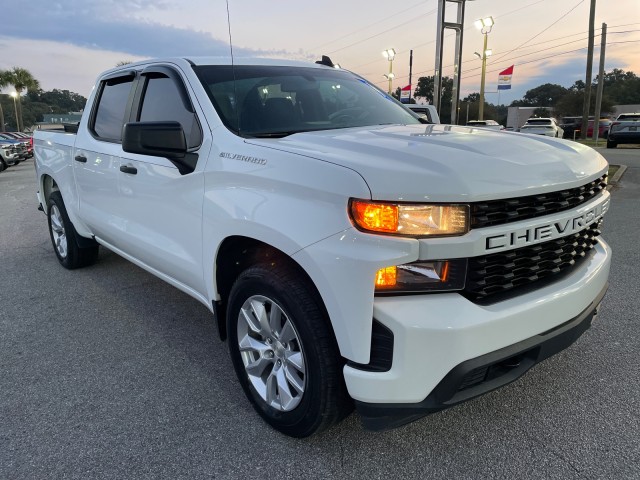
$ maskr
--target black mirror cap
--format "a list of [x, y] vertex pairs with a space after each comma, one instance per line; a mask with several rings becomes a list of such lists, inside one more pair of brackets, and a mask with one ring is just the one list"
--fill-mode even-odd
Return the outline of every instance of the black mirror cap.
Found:
[[187, 152], [187, 146], [184, 131], [180, 123], [173, 121], [164, 121], [160, 122], [133, 122], [125, 124], [123, 128], [122, 147], [125, 152], [138, 154], [171, 158], [184, 158]]

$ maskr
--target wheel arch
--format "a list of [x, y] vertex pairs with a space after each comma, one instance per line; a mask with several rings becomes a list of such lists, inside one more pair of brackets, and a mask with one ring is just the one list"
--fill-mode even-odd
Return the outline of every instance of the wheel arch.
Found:
[[41, 184], [40, 187], [43, 193], [43, 197], [44, 203], [43, 208], [45, 208], [45, 213], [47, 212], [50, 205], [50, 198], [51, 194], [55, 191], [60, 191], [57, 183], [54, 178], [47, 174], [43, 174], [40, 179]]
[[263, 263], [276, 263], [285, 262], [302, 276], [324, 312], [325, 319], [335, 338], [335, 332], [329, 317], [327, 308], [317, 287], [311, 277], [297, 261], [285, 252], [270, 244], [254, 238], [240, 235], [233, 235], [225, 238], [219, 246], [215, 256], [214, 277], [215, 288], [218, 296], [218, 300], [212, 301], [219, 333], [221, 340], [225, 340], [227, 336], [226, 325], [226, 308], [230, 292], [235, 281], [242, 272], [252, 265]]

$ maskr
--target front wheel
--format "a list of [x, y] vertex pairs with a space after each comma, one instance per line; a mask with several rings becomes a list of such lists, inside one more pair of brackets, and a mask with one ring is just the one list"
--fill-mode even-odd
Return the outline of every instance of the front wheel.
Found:
[[230, 293], [227, 320], [230, 352], [236, 373], [244, 391], [256, 410], [267, 423], [284, 434], [295, 437], [306, 437], [323, 430], [345, 417], [352, 409], [342, 374], [342, 362], [335, 339], [323, 309], [306, 278], [293, 267], [276, 263], [256, 265], [244, 271], [235, 282]]
[[73, 269], [83, 267], [92, 264], [96, 261], [98, 254], [98, 244], [84, 247], [79, 246], [78, 235], [72, 223], [69, 218], [61, 195], [59, 191], [53, 191], [49, 197], [48, 218], [48, 223], [51, 240], [57, 257], [62, 266], [68, 269]]
[[617, 147], [617, 143], [609, 140], [610, 139], [607, 139], [606, 148], [615, 148]]

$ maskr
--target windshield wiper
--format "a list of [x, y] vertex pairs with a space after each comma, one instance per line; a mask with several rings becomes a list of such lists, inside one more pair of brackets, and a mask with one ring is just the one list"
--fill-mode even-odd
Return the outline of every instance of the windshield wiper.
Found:
[[297, 130], [277, 132], [250, 133], [244, 133], [248, 136], [256, 138], [282, 138], [294, 134], [298, 133], [302, 133], [312, 131], [318, 131], [315, 129], [305, 129], [301, 130]]

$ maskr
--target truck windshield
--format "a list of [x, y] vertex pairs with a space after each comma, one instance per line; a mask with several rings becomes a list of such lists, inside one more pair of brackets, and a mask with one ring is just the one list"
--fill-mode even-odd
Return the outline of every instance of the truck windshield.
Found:
[[282, 137], [295, 133], [331, 129], [388, 124], [420, 124], [417, 116], [409, 111], [393, 98], [354, 74], [343, 70], [306, 67], [272, 66], [217, 66], [195, 66], [195, 70], [218, 114], [228, 129], [243, 137]]

